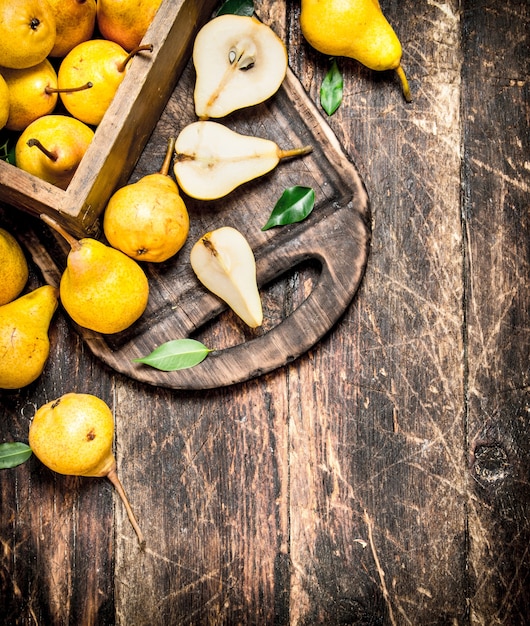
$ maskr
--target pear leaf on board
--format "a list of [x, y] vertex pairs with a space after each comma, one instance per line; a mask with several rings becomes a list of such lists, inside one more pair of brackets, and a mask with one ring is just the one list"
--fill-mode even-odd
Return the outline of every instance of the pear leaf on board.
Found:
[[299, 186], [294, 186], [285, 190], [280, 198], [277, 202], [267, 222], [260, 230], [264, 231], [276, 226], [282, 226], [302, 221], [311, 213], [314, 207], [315, 199], [315, 193], [313, 189], [309, 187]]
[[13, 468], [25, 462], [32, 454], [32, 450], [27, 444], [20, 442], [9, 442], [0, 444], [0, 469]]
[[142, 363], [163, 371], [173, 371], [190, 368], [202, 362], [212, 350], [207, 348], [203, 343], [193, 339], [175, 339], [160, 345], [148, 355], [142, 358], [132, 360], [135, 362]]
[[252, 16], [254, 13], [254, 5], [253, 0], [226, 0], [216, 13], [217, 16], [225, 14], [232, 14], [246, 16]]
[[330, 116], [336, 111], [342, 102], [343, 92], [343, 77], [337, 65], [336, 59], [333, 59], [331, 66], [323, 80], [320, 91], [320, 101], [322, 106], [326, 113]]

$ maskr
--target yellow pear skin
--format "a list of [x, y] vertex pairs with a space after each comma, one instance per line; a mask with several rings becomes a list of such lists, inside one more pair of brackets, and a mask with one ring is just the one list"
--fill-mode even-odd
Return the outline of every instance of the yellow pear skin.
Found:
[[317, 50], [329, 56], [343, 56], [355, 59], [370, 69], [377, 71], [395, 70], [400, 79], [404, 96], [408, 103], [411, 99], [410, 90], [407, 79], [401, 65], [402, 47], [396, 34], [382, 12], [378, 0], [302, 0], [300, 22], [302, 32], [309, 44]]
[[29, 270], [26, 258], [22, 249], [16, 238], [8, 231], [0, 227], [0, 306], [9, 303], [19, 296], [26, 284], [29, 274]]
[[144, 539], [117, 474], [116, 461], [112, 450], [114, 437], [114, 417], [110, 408], [102, 399], [91, 394], [70, 392], [41, 406], [36, 412], [30, 425], [28, 442], [35, 456], [50, 469], [60, 474], [91, 477], [107, 477], [116, 489], [125, 507], [140, 544], [144, 545]]
[[44, 285], [0, 307], [0, 389], [16, 389], [24, 387], [35, 381], [41, 374], [48, 359], [50, 350], [50, 345], [48, 333], [51, 321], [58, 304], [58, 289], [49, 285]]
[[60, 281], [60, 298], [65, 311], [79, 326], [104, 334], [113, 334], [123, 331], [133, 324], [143, 313], [148, 303], [149, 287], [147, 276], [137, 262], [120, 251], [109, 246], [98, 240], [88, 237], [78, 240], [73, 237], [52, 218], [46, 215], [41, 215], [41, 219], [65, 238], [70, 246], [66, 266]]

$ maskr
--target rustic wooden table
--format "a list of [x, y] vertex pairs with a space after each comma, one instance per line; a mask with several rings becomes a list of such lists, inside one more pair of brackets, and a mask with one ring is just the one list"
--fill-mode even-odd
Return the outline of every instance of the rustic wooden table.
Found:
[[[109, 402], [116, 415], [116, 452], [120, 473], [148, 542], [141, 553], [124, 511], [108, 481], [54, 475], [33, 458], [17, 468], [0, 472], [1, 521], [0, 620], [3, 624], [82, 625], [270, 624], [329, 625], [526, 624], [530, 614], [529, 495], [530, 454], [529, 337], [530, 224], [528, 218], [529, 169], [529, 6], [527, 0], [381, 1], [402, 42], [414, 102], [405, 104], [393, 73], [376, 74], [349, 60], [338, 59], [345, 81], [344, 102], [327, 122], [360, 171], [372, 204], [372, 242], [367, 270], [357, 296], [331, 331], [301, 358], [262, 377], [230, 387], [205, 391], [180, 391], [146, 385], [116, 373], [93, 356], [60, 309], [51, 328], [52, 354], [42, 378], [25, 389], [0, 393], [0, 441], [25, 440], [35, 407], [68, 391], [92, 392]], [[299, 28], [300, 2], [256, 1], [258, 14], [287, 41], [291, 67], [315, 104], [330, 60], [306, 46]], [[276, 286], [278, 316], [291, 306], [289, 293], [311, 289], [312, 274], [303, 272]], [[31, 285], [42, 282], [38, 269], [32, 266]]]

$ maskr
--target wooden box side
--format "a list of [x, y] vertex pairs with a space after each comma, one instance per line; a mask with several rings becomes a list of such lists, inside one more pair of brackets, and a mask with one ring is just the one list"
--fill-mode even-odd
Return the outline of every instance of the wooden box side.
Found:
[[64, 191], [20, 170], [12, 165], [0, 161], [0, 196], [3, 202], [37, 215], [43, 212], [55, 218], [77, 236], [98, 233], [100, 216], [110, 196], [116, 188], [127, 181], [144, 147], [172, 92], [190, 54], [196, 32], [211, 15], [217, 0], [164, 0], [144, 38], [144, 43], [153, 43], [153, 51], [135, 57], [107, 112], [96, 130], [94, 138], [68, 188]]

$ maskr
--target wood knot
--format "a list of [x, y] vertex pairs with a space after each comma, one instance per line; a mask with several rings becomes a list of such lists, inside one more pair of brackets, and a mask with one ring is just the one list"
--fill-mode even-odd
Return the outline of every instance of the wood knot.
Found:
[[489, 484], [497, 483], [504, 480], [510, 472], [510, 464], [507, 453], [502, 445], [498, 443], [481, 443], [476, 445], [473, 454], [472, 470], [475, 476], [479, 481]]

